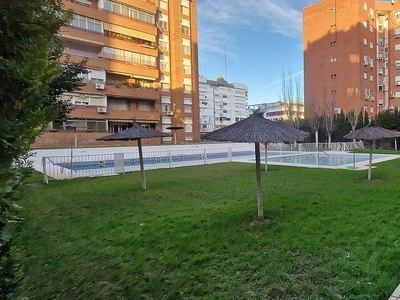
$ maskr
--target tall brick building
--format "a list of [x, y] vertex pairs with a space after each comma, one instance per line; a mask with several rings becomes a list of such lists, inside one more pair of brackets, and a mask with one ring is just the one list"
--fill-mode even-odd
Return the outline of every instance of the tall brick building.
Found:
[[[168, 126], [183, 126], [183, 130], [177, 131], [177, 143], [198, 141], [200, 137], [199, 112], [197, 22], [196, 0], [63, 0], [65, 8], [74, 10], [74, 17], [70, 26], [61, 28], [59, 35], [65, 44], [65, 54], [70, 55], [72, 61], [78, 61], [88, 57], [87, 67], [90, 73], [83, 75], [86, 85], [79, 91], [64, 94], [64, 99], [74, 105], [68, 122], [54, 122], [49, 125], [48, 131], [36, 140], [34, 147], [67, 147], [78, 133], [80, 145], [96, 145], [96, 138], [128, 128], [134, 118], [144, 127], [169, 133]], [[171, 138], [149, 140], [150, 143], [171, 142]], [[76, 126], [70, 127], [71, 121]]]
[[374, 116], [380, 111], [388, 109], [392, 110], [400, 105], [400, 2], [395, 3], [367, 0], [323, 0], [303, 9], [304, 35], [304, 69], [305, 113], [307, 117], [314, 111], [323, 112], [333, 106], [337, 112], [342, 111], [347, 112], [353, 110], [368, 112], [368, 116]]

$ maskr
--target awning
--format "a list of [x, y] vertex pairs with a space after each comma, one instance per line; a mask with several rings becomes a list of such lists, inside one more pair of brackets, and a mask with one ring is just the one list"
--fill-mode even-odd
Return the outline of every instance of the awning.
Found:
[[99, 45], [100, 46], [104, 46], [104, 43], [93, 41], [81, 38], [71, 36], [67, 35], [60, 35], [62, 34], [58, 35], [62, 38], [83, 42], [91, 44]]
[[[108, 122], [121, 123], [132, 123], [133, 121], [133, 119], [108, 119]], [[157, 120], [142, 120], [136, 119], [136, 122], [139, 123], [159, 123], [159, 121]]]

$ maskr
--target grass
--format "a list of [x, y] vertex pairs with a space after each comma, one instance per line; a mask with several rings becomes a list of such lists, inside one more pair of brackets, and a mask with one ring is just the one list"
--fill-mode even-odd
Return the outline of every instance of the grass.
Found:
[[372, 172], [373, 181], [367, 182], [367, 171], [336, 170], [269, 166], [268, 172], [262, 175], [264, 209], [267, 222], [260, 224], [253, 222], [257, 215], [255, 168], [252, 164], [231, 163], [150, 171], [146, 172], [148, 190], [142, 192], [139, 172], [109, 177], [54, 181], [47, 185], [35, 184], [41, 180], [36, 174], [25, 187], [27, 196], [21, 201], [25, 221], [20, 227], [15, 242], [20, 249], [21, 261], [26, 276], [19, 293], [32, 299], [297, 299], [387, 299], [400, 282], [399, 212], [400, 208], [399, 178], [400, 159], [379, 164]]

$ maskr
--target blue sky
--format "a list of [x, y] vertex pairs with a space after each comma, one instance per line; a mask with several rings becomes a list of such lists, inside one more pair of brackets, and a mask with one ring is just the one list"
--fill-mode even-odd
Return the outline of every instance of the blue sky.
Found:
[[282, 70], [293, 75], [293, 87], [297, 76], [303, 83], [302, 8], [319, 1], [313, 0], [212, 0], [198, 0], [199, 67], [199, 74], [215, 80], [218, 75], [222, 75], [229, 82], [238, 82], [246, 84], [249, 90], [249, 104], [278, 101], [281, 94], [281, 88]]

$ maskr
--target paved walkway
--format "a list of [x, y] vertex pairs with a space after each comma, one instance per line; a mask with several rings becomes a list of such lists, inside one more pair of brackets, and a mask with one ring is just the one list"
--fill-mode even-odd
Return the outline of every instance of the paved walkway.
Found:
[[390, 297], [389, 300], [395, 300], [400, 299], [400, 285], [399, 285]]

